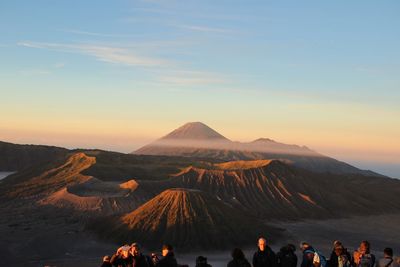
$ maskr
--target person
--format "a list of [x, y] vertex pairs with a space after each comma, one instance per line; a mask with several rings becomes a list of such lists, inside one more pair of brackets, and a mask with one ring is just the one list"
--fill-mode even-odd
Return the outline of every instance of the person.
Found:
[[240, 248], [234, 248], [231, 254], [232, 258], [233, 258], [227, 265], [227, 267], [251, 267], [250, 263], [248, 261], [245, 257], [244, 253], [243, 252]]
[[397, 267], [399, 266], [397, 262], [393, 259], [393, 249], [391, 248], [385, 248], [383, 252], [384, 252], [384, 257], [379, 260], [377, 264], [377, 267]]
[[148, 257], [147, 257], [140, 252], [140, 246], [138, 243], [134, 243], [131, 245], [131, 249], [130, 252], [132, 256], [132, 267], [152, 267], [152, 262], [150, 258]]
[[359, 247], [353, 254], [353, 266], [358, 267], [373, 267], [375, 264], [375, 256], [371, 253], [370, 252], [370, 243], [366, 240], [361, 242]]
[[278, 267], [296, 267], [297, 265], [297, 261], [298, 261], [297, 257], [295, 253], [296, 248], [295, 247], [293, 244], [288, 244], [280, 249], [276, 256], [277, 256], [277, 261]]
[[172, 245], [166, 244], [162, 246], [162, 254], [163, 258], [157, 261], [155, 267], [178, 267], [177, 261], [175, 258]]
[[328, 262], [328, 266], [331, 267], [350, 267], [351, 265], [351, 257], [340, 241], [335, 241], [334, 243], [334, 247], [329, 260]]
[[103, 257], [103, 262], [101, 266], [102, 267], [112, 267], [112, 264], [110, 263], [111, 257], [107, 255]]
[[300, 245], [300, 249], [301, 249], [303, 253], [303, 257], [301, 265], [301, 267], [326, 267], [327, 263], [325, 257], [319, 252], [306, 242], [301, 242]]
[[267, 244], [266, 239], [262, 237], [260, 237], [258, 241], [258, 250], [254, 253], [253, 258], [253, 267], [276, 267], [277, 265], [277, 261], [275, 253], [272, 250]]
[[133, 260], [130, 252], [131, 248], [129, 245], [125, 244], [125, 245], [117, 249], [117, 251], [111, 258], [110, 262], [113, 266], [118, 267], [132, 267]]
[[202, 256], [198, 256], [196, 259], [196, 266], [194, 267], [212, 267], [211, 265], [207, 263], [207, 258]]

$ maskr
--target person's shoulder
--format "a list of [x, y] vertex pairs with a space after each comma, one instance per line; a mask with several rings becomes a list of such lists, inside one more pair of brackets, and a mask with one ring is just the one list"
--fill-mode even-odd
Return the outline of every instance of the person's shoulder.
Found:
[[275, 253], [271, 247], [269, 246], [265, 247], [268, 249], [266, 250], [273, 254], [275, 254]]

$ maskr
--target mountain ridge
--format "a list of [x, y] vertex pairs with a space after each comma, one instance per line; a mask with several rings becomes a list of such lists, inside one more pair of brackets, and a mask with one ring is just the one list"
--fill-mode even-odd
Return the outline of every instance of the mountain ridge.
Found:
[[[224, 138], [206, 138], [208, 135], [201, 135], [205, 138], [197, 138], [201, 133], [196, 133], [197, 127], [192, 127], [193, 123], [189, 123], [182, 126], [172, 132], [161, 138], [132, 152], [132, 154], [143, 155], [154, 155], [179, 156], [201, 158], [217, 159], [225, 161], [244, 160], [256, 160], [271, 159], [286, 160], [296, 166], [316, 172], [325, 173], [356, 173], [371, 176], [383, 176], [379, 174], [368, 170], [361, 170], [347, 163], [325, 156], [310, 149], [306, 146], [291, 145], [280, 143], [268, 138], [259, 138], [249, 143], [234, 142], [224, 137], [206, 125], [198, 122], [193, 124], [198, 126], [202, 129], [207, 129], [213, 132], [215, 136], [221, 136]], [[190, 135], [185, 134], [183, 138], [171, 133], [178, 132], [188, 127], [191, 128]], [[175, 138], [170, 138], [171, 134]]]

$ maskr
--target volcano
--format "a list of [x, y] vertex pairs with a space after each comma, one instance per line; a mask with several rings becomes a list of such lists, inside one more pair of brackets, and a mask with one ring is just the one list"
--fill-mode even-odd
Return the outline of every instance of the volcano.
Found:
[[192, 189], [172, 188], [162, 192], [132, 212], [123, 216], [118, 220], [112, 219], [104, 225], [104, 220], [97, 222], [94, 226], [101, 235], [113, 237], [115, 241], [120, 242], [127, 240], [140, 240], [148, 246], [156, 248], [163, 243], [170, 243], [181, 249], [215, 249], [227, 247], [252, 244], [259, 236], [267, 233], [272, 238], [278, 237], [281, 230], [265, 225], [254, 218], [232, 207], [216, 197], [201, 191]]

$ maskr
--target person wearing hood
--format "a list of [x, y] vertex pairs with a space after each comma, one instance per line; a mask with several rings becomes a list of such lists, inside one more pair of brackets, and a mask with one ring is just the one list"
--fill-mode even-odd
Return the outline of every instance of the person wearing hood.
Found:
[[233, 259], [227, 264], [227, 267], [251, 267], [250, 263], [248, 261], [245, 257], [244, 253], [243, 252], [240, 248], [236, 248], [232, 251], [231, 255]]
[[288, 244], [280, 249], [280, 250], [277, 254], [277, 259], [278, 267], [296, 267], [297, 265], [297, 261], [298, 261], [297, 257], [295, 253], [296, 248], [295, 247], [293, 244]]

